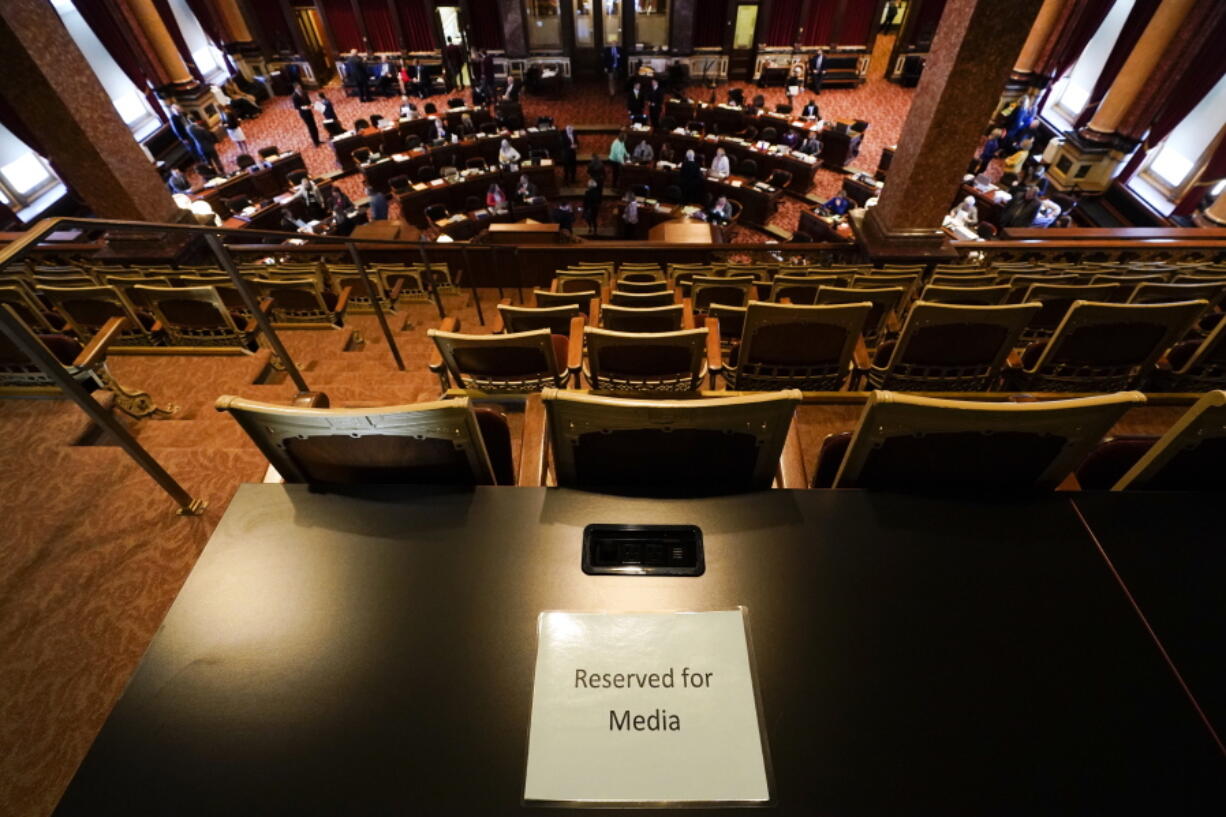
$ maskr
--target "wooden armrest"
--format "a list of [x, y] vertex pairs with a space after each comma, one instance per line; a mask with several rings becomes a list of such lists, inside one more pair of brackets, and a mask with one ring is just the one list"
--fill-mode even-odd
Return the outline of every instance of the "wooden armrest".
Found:
[[560, 292], [559, 288], [559, 282], [556, 277], [550, 281], [550, 287], [548, 291], [553, 292]]
[[778, 303], [784, 305], [793, 305], [793, 301], [788, 297], [784, 297], [779, 299]]
[[[492, 325], [492, 334], [500, 334], [504, 333], [506, 329], [501, 310], [496, 309], [494, 321]], [[499, 301], [499, 305], [511, 305], [511, 298], [504, 298]]]
[[682, 321], [682, 329], [687, 330], [695, 328], [695, 320], [692, 306], [692, 302], [690, 298], [683, 298], [681, 302], [683, 306]]
[[[428, 362], [428, 367], [430, 371], [437, 373], [443, 371], [444, 365], [441, 353], [437, 344], [434, 344]], [[445, 332], [456, 332], [459, 328], [459, 320], [454, 316], [445, 317], [439, 326], [439, 330]]]
[[265, 297], [260, 300], [258, 304], [258, 308], [266, 317], [270, 315], [275, 301], [270, 297]]
[[1015, 349], [1010, 351], [1006, 359], [1005, 368], [1019, 370], [1023, 368], [1021, 354]]
[[544, 485], [544, 467], [548, 436], [546, 426], [546, 414], [540, 394], [530, 394], [525, 401], [519, 470], [516, 483], [520, 487], [538, 487]]
[[856, 369], [860, 372], [866, 372], [871, 368], [872, 362], [866, 344], [862, 335], [857, 338], [855, 347], [853, 350], [853, 362]]
[[674, 287], [673, 291], [674, 299], [674, 304], [682, 304], [686, 300], [683, 295], [683, 294], [679, 288]]
[[809, 484], [804, 465], [797, 422], [793, 420], [790, 425], [778, 466], [778, 482], [780, 488], [796, 490], [807, 488]]
[[127, 317], [117, 316], [109, 319], [93, 337], [73, 362], [73, 366], [77, 368], [90, 368], [99, 362], [105, 354], [107, 347], [113, 342], [120, 332], [131, 324]]
[[1157, 362], [1155, 365], [1156, 369], [1166, 372], [1172, 371], [1172, 367], [1167, 356], [1163, 355]]
[[[389, 304], [397, 301], [402, 291], [406, 279], [402, 277], [397, 280], [388, 295]], [[373, 279], [374, 286], [378, 289], [381, 285], [377, 279]]]
[[600, 311], [601, 303], [598, 298], [593, 298], [589, 304], [589, 312], [588, 319], [591, 326], [597, 327], [601, 326], [601, 318]]
[[582, 368], [584, 345], [584, 332], [585, 318], [580, 315], [571, 319], [568, 346], [568, 359], [566, 363], [567, 367], [572, 374], [577, 374]]
[[885, 317], [885, 326], [887, 331], [893, 333], [898, 333], [901, 329], [901, 325], [898, 316], [894, 310], [890, 310]]
[[718, 318], [706, 317], [703, 322], [708, 331], [707, 342], [707, 363], [713, 377], [715, 373], [722, 371], [723, 365], [720, 343], [720, 335]]
[[339, 314], [343, 314], [347, 308], [347, 304], [352, 292], [352, 286], [344, 286], [338, 296], [335, 308], [334, 309], [334, 313]]
[[330, 400], [326, 394], [322, 392], [309, 391], [296, 393], [291, 405], [296, 408], [312, 408], [325, 409], [330, 407]]

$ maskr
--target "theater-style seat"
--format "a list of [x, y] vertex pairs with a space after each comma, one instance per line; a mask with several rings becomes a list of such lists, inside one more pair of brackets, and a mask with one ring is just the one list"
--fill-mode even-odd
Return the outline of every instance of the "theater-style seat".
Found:
[[903, 286], [873, 287], [869, 288], [849, 287], [821, 286], [818, 291], [816, 304], [823, 305], [869, 302], [874, 306], [866, 320], [863, 334], [868, 345], [874, 346], [885, 333], [887, 326], [896, 319], [895, 314], [904, 302], [908, 290]]
[[216, 401], [215, 409], [230, 413], [287, 483], [307, 483], [319, 487], [371, 484], [419, 484], [441, 486], [514, 485], [510, 433], [502, 414], [491, 409], [473, 409], [466, 398], [408, 405], [354, 409], [300, 408], [248, 400], [225, 394]]
[[1161, 361], [1151, 376], [1150, 388], [1162, 391], [1201, 391], [1226, 387], [1226, 319], [1219, 322], [1210, 334], [1202, 340], [1186, 340], [1175, 345]]
[[254, 319], [238, 319], [229, 311], [214, 288], [210, 286], [194, 287], [152, 287], [136, 286], [133, 291], [149, 309], [164, 329], [170, 346], [199, 347], [231, 347], [248, 352], [255, 352], [258, 326]]
[[[1003, 403], [949, 400], [878, 391], [871, 394], [833, 480], [833, 487], [921, 493], [962, 494], [1054, 489], [1072, 472], [1127, 410], [1146, 401], [1139, 391], [1049, 402]], [[831, 463], [819, 460], [815, 473], [830, 473]], [[837, 456], [834, 446], [824, 446], [822, 458]]]
[[847, 276], [815, 274], [781, 273], [773, 277], [769, 300], [778, 304], [785, 298], [795, 305], [812, 305], [816, 303], [817, 291], [822, 286], [844, 287], [848, 279]]
[[693, 328], [693, 320], [687, 304], [675, 304], [667, 306], [641, 308], [621, 306], [611, 304], [598, 308], [598, 317], [593, 320], [601, 328], [613, 331], [635, 333], [670, 332]]
[[344, 287], [339, 294], [322, 290], [318, 282], [311, 278], [271, 280], [253, 282], [256, 289], [261, 295], [272, 299], [272, 317], [275, 322], [288, 328], [299, 328], [304, 326], [333, 327], [343, 327], [351, 287]]
[[126, 296], [116, 288], [107, 286], [75, 287], [48, 287], [39, 287], [38, 292], [49, 301], [66, 321], [78, 340], [87, 344], [111, 318], [120, 317], [127, 319], [118, 337], [112, 341], [112, 347], [125, 346], [149, 346], [162, 345], [165, 336], [162, 327], [150, 313], [138, 310]]
[[653, 308], [673, 305], [678, 302], [674, 291], [670, 290], [655, 292], [634, 292], [617, 289], [609, 294], [609, 304], [629, 308]]
[[593, 297], [592, 293], [584, 291], [564, 293], [535, 289], [533, 293], [534, 303], [537, 308], [564, 306], [576, 306], [585, 317], [590, 317], [593, 302], [599, 302], [598, 298]]
[[458, 333], [459, 323], [453, 316], [443, 320], [441, 329], [430, 329], [427, 333], [437, 347], [427, 366], [439, 377], [443, 391], [453, 386], [495, 393], [526, 393], [539, 391], [546, 387], [565, 387], [570, 379], [570, 366], [579, 367], [582, 350], [582, 320], [577, 318], [572, 324], [570, 337], [552, 334], [548, 328], [526, 332], [494, 335], [471, 335]]
[[868, 302], [823, 306], [787, 305], [751, 301], [747, 307], [741, 337], [723, 368], [725, 382], [729, 389], [746, 391], [759, 390], [798, 389], [812, 391], [829, 391], [841, 389], [852, 371], [851, 361], [872, 304]]
[[584, 331], [587, 352], [582, 372], [593, 389], [623, 392], [660, 393], [692, 392], [701, 388], [709, 372], [719, 371], [718, 341], [712, 345], [708, 328], [655, 333], [639, 332], [617, 332], [587, 326]]
[[607, 272], [600, 270], [587, 271], [583, 270], [559, 270], [555, 274], [551, 287], [551, 291], [560, 293], [581, 292], [587, 292], [597, 295], [608, 285], [609, 276]]
[[1149, 449], [1113, 486], [1113, 490], [1190, 491], [1226, 491], [1226, 407], [1226, 391], [1216, 390], [1205, 394], [1165, 433]]
[[785, 454], [793, 413], [801, 398], [800, 391], [699, 400], [628, 400], [547, 389], [542, 394], [548, 420], [548, 438], [559, 487], [650, 496], [703, 496], [731, 494], [770, 488], [784, 459], [782, 486], [795, 487], [787, 481], [789, 455]]
[[572, 321], [582, 316], [578, 306], [570, 305], [537, 308], [512, 306], [509, 298], [505, 298], [497, 306], [498, 313], [493, 329], [494, 334], [528, 332], [541, 329], [548, 329], [552, 334], [565, 336], [569, 334]]
[[696, 311], [705, 312], [713, 304], [721, 304], [741, 307], [746, 306], [755, 293], [755, 278], [751, 275], [739, 275], [732, 277], [719, 277], [695, 276], [691, 279], [689, 296]]

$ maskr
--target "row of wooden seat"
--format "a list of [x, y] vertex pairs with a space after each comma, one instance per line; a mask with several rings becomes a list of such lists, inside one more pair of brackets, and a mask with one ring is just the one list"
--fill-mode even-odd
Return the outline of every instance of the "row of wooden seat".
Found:
[[1051, 402], [977, 402], [873, 392], [853, 433], [828, 437], [812, 466], [802, 460], [793, 414], [802, 397], [798, 391], [691, 400], [629, 400], [549, 389], [526, 403], [519, 469], [513, 465], [510, 426], [499, 410], [476, 406], [467, 398], [375, 409], [296, 408], [222, 396], [215, 408], [229, 412], [258, 445], [284, 480], [325, 488], [353, 484], [545, 485], [652, 496], [715, 495], [771, 488], [825, 487], [958, 494], [1072, 488], [1209, 490], [1226, 488], [1226, 473], [1219, 465], [1226, 448], [1226, 391], [1206, 393], [1165, 435], [1131, 447], [1125, 456], [1112, 453], [1106, 435], [1128, 409], [1145, 404], [1142, 393], [1126, 392]]
[[[720, 376], [728, 389], [829, 391], [869, 384], [873, 388], [918, 391], [1030, 390], [1088, 392], [1143, 388], [1165, 391], [1201, 391], [1226, 385], [1226, 321], [1220, 321], [1204, 338], [1191, 331], [1207, 306], [1204, 300], [1148, 305], [1072, 301], [1049, 337], [1026, 343], [1024, 332], [1045, 309], [1040, 302], [998, 306], [972, 306], [916, 302], [897, 336], [870, 350], [864, 338], [876, 304], [868, 300], [816, 305], [795, 305], [750, 301], [745, 308], [711, 304], [706, 315], [696, 318], [690, 300], [642, 308], [619, 305], [617, 290], [606, 305], [598, 296], [574, 304], [574, 294], [536, 292], [539, 304], [553, 295], [573, 302], [539, 307], [518, 307], [501, 302], [494, 335], [463, 334], [454, 316], [429, 333], [437, 349], [429, 364], [445, 390], [453, 386], [490, 392], [519, 393], [586, 382], [595, 389], [642, 393], [694, 391], [707, 383], [714, 389]], [[673, 301], [676, 293], [654, 293]]]

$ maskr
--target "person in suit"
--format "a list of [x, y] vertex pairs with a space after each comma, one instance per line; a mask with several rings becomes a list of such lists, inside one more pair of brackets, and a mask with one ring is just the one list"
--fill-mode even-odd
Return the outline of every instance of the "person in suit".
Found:
[[242, 129], [241, 122], [237, 114], [231, 105], [227, 105], [222, 110], [221, 119], [228, 136], [235, 145], [239, 153], [248, 153], [248, 147], [245, 135]]
[[621, 60], [621, 53], [619, 48], [615, 45], [608, 45], [603, 49], [602, 56], [602, 62], [603, 68], [608, 78], [609, 97], [612, 98], [616, 92], [616, 81], [620, 70]]
[[345, 62], [347, 76], [355, 83], [360, 101], [365, 102], [372, 101], [369, 85], [369, 79], [366, 69], [365, 62], [356, 49], [352, 49]]
[[642, 116], [646, 102], [646, 98], [640, 83], [633, 81], [627, 95], [627, 109], [632, 120]]
[[638, 237], [639, 213], [639, 206], [635, 194], [632, 192], [627, 192], [621, 218], [622, 223], [623, 237], [627, 239], [633, 239]]
[[638, 143], [632, 153], [632, 158], [635, 163], [651, 165], [654, 161], [655, 157], [653, 148], [647, 139], [641, 139]]
[[603, 195], [602, 190], [595, 178], [589, 178], [583, 201], [583, 216], [589, 227], [589, 234], [595, 234], [597, 230], [597, 223]]
[[306, 127], [314, 146], [319, 146], [321, 143], [317, 126], [309, 97], [300, 84], [294, 86], [294, 92], [291, 98], [292, 103]]
[[170, 190], [174, 193], [188, 193], [191, 189], [191, 184], [181, 169], [175, 168], [171, 172], [168, 178], [167, 183]]
[[444, 120], [441, 117], [434, 120], [432, 131], [432, 139], [435, 141], [446, 141], [449, 137], [449, 135], [444, 124]]
[[519, 205], [527, 204], [538, 196], [538, 192], [537, 188], [530, 180], [527, 175], [521, 175], [518, 185], [515, 191], [515, 200]]
[[653, 129], [659, 127], [659, 123], [664, 101], [664, 93], [657, 80], [652, 78], [650, 88], [647, 93], [648, 109], [650, 122]]
[[575, 184], [577, 153], [579, 146], [579, 141], [572, 125], [567, 125], [560, 134], [561, 148], [561, 157], [564, 173], [564, 184]]
[[513, 76], [508, 78], [508, 84], [503, 96], [504, 101], [509, 102], [518, 102], [520, 94], [522, 90], [522, 82], [517, 78]]
[[186, 115], [178, 104], [172, 103], [169, 108], [168, 117], [168, 122], [173, 134], [198, 161], [203, 159], [196, 153], [196, 149], [189, 132], [189, 127]]
[[821, 118], [819, 107], [814, 99], [810, 99], [802, 109], [801, 114], [801, 118], [805, 119], [814, 120]]
[[729, 224], [733, 215], [733, 209], [726, 196], [721, 195], [716, 200], [712, 206], [707, 212], [707, 219], [709, 223], [720, 225]]
[[731, 175], [730, 161], [726, 154], [724, 148], [717, 148], [716, 154], [711, 163], [710, 170], [713, 177], [720, 179], [726, 178]]
[[482, 80], [484, 88], [483, 92], [486, 100], [493, 100], [495, 96], [495, 65], [493, 56], [488, 53], [483, 51], [481, 61], [481, 66]]
[[224, 167], [217, 152], [217, 137], [206, 127], [198, 114], [193, 113], [190, 120], [189, 133], [203, 162], [208, 165], [220, 176], [225, 176]]
[[593, 154], [587, 168], [587, 172], [590, 180], [596, 183], [602, 196], [603, 188], [606, 176], [606, 171], [602, 162], [598, 154]]
[[455, 42], [454, 38], [450, 38], [443, 50], [443, 54], [449, 77], [449, 89], [461, 89], [465, 87], [463, 79], [464, 55], [464, 49]]
[[564, 201], [556, 205], [551, 212], [551, 217], [559, 226], [559, 231], [573, 234], [573, 230], [575, 221], [575, 214], [571, 203]]
[[795, 149], [799, 143], [800, 138], [797, 132], [792, 129], [788, 129], [779, 140], [779, 144], [784, 145], [790, 149]]
[[1027, 186], [1009, 202], [1001, 214], [999, 226], [1003, 228], [1023, 228], [1032, 226], [1039, 212], [1040, 206], [1037, 190], [1033, 187]]
[[808, 76], [810, 89], [816, 94], [820, 94], [824, 72], [824, 53], [820, 48], [810, 59], [808, 67]]
[[317, 99], [315, 108], [319, 112], [326, 129], [330, 133], [335, 129], [337, 135], [344, 132], [344, 126], [339, 121], [333, 105], [323, 91], [317, 92]]
[[325, 212], [323, 195], [316, 184], [309, 176], [304, 175], [297, 187], [294, 195], [303, 202], [304, 208], [311, 220], [318, 220], [322, 218]]
[[813, 132], [809, 132], [805, 139], [801, 144], [799, 150], [803, 153], [815, 156], [820, 155], [822, 148], [822, 143]]
[[824, 207], [830, 212], [837, 215], [844, 215], [854, 208], [854, 203], [846, 196], [844, 191], [840, 190], [836, 195], [824, 203]]
[[661, 162], [676, 163], [676, 157], [675, 152], [672, 146], [667, 140], [662, 143], [657, 159]]
[[389, 205], [387, 196], [369, 185], [365, 186], [369, 204], [369, 213], [368, 217], [370, 221], [385, 220], [388, 218]]
[[683, 191], [683, 204], [691, 204], [701, 202], [703, 191], [703, 176], [702, 169], [697, 161], [694, 150], [688, 150], [679, 168], [679, 185]]

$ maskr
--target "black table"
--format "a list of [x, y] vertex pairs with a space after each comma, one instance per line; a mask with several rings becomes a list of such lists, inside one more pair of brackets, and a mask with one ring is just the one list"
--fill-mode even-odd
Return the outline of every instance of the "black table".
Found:
[[[854, 492], [770, 492], [733, 499], [654, 501], [541, 489], [488, 488], [466, 493], [364, 489], [365, 499], [311, 493], [302, 486], [244, 485], [239, 491], [61, 802], [56, 814], [558, 814], [558, 810], [521, 807], [538, 613], [544, 610], [606, 611], [748, 609], [777, 795], [776, 813], [793, 815], [1222, 814], [1225, 762], [1067, 500], [1056, 496], [1023, 502], [967, 503]], [[706, 538], [706, 573], [700, 578], [588, 576], [580, 571], [581, 530], [592, 522], [698, 523]]]
[[1179, 492], [1130, 494], [1124, 502], [1114, 495], [1084, 492], [1074, 499], [1113, 565], [1219, 735], [1226, 739], [1226, 541], [1220, 509], [1222, 496]]

